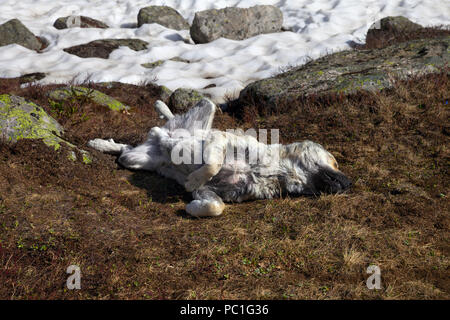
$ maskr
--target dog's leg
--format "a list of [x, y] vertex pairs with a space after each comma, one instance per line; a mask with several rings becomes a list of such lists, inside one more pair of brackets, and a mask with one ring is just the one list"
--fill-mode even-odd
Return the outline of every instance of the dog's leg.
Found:
[[200, 217], [217, 216], [221, 215], [225, 207], [225, 205], [220, 197], [216, 193], [211, 190], [207, 188], [203, 188], [193, 192], [194, 200], [189, 203], [186, 207], [186, 211], [192, 216], [196, 217]]
[[223, 132], [211, 132], [210, 136], [207, 139], [204, 144], [203, 157], [205, 164], [195, 171], [189, 174], [186, 181], [185, 186], [186, 190], [189, 192], [196, 190], [200, 188], [221, 170], [225, 157], [225, 152], [227, 143], [227, 139]]
[[118, 155], [124, 152], [124, 151], [132, 149], [132, 146], [130, 145], [115, 143], [113, 139], [106, 140], [102, 139], [93, 139], [88, 142], [87, 145], [92, 148], [102, 152], [111, 154]]
[[157, 100], [154, 105], [154, 106], [156, 110], [159, 114], [162, 119], [167, 118], [165, 119], [169, 120], [175, 117], [174, 116], [166, 104], [160, 100]]
[[147, 142], [141, 145], [123, 152], [118, 159], [118, 162], [125, 167], [129, 169], [138, 170], [147, 170], [152, 171], [156, 170], [161, 166], [162, 166], [165, 160], [159, 149], [159, 145], [152, 145]]

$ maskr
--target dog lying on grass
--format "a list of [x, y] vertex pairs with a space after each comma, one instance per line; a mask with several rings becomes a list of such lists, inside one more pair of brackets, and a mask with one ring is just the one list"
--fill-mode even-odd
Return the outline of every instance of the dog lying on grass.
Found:
[[186, 211], [194, 217], [219, 216], [225, 208], [224, 202], [241, 202], [247, 200], [278, 197], [283, 194], [300, 195], [314, 195], [322, 193], [336, 193], [347, 189], [352, 183], [339, 169], [335, 158], [319, 144], [309, 141], [294, 143], [287, 145], [261, 143], [254, 136], [211, 129], [216, 107], [209, 99], [203, 99], [185, 114], [173, 115], [167, 106], [159, 100], [155, 103], [155, 108], [167, 121], [163, 127], [155, 127], [151, 129], [145, 142], [137, 147], [116, 143], [112, 140], [95, 139], [88, 142], [89, 146], [102, 152], [119, 155], [118, 162], [128, 169], [155, 171], [164, 176], [175, 180], [193, 195], [194, 200], [187, 204]]

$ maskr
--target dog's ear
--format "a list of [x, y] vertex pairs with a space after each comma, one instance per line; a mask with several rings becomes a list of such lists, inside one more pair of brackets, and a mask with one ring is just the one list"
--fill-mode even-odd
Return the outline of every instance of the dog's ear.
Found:
[[209, 130], [211, 129], [214, 116], [216, 109], [217, 108], [213, 102], [205, 98], [200, 100], [197, 104], [186, 113], [181, 115], [176, 115], [169, 121], [168, 121], [164, 127], [171, 131], [178, 129], [184, 129], [192, 133], [196, 130]]

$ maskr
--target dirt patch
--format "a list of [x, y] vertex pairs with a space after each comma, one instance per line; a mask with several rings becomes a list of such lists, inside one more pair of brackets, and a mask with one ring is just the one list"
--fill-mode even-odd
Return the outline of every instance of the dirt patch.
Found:
[[[73, 101], [57, 107], [49, 102], [45, 92], [56, 86], [20, 88], [17, 80], [0, 80], [0, 93], [12, 93], [26, 97], [41, 105], [66, 128], [65, 138], [93, 153], [96, 159], [89, 165], [68, 160], [64, 149], [57, 154], [39, 141], [29, 140], [0, 147], [0, 296], [5, 299], [325, 299], [445, 299], [450, 298], [448, 233], [449, 225], [449, 104], [450, 80], [446, 72], [407, 82], [398, 82], [394, 88], [378, 93], [294, 101], [289, 114], [259, 115], [257, 106], [249, 106], [239, 117], [229, 113], [218, 113], [214, 123], [217, 128], [278, 128], [283, 143], [308, 139], [318, 142], [335, 155], [342, 171], [352, 178], [355, 186], [346, 194], [256, 201], [227, 205], [222, 217], [207, 219], [190, 219], [183, 210], [190, 197], [179, 185], [152, 173], [123, 170], [113, 158], [85, 147], [86, 140], [94, 138], [113, 138], [119, 142], [136, 144], [143, 140], [151, 127], [161, 123], [152, 107], [156, 97], [156, 86], [92, 86], [132, 107], [130, 113], [114, 113], [89, 101]], [[68, 265], [79, 265], [82, 273], [82, 290], [66, 290]], [[366, 269], [373, 263], [381, 268], [382, 290], [368, 290]]]

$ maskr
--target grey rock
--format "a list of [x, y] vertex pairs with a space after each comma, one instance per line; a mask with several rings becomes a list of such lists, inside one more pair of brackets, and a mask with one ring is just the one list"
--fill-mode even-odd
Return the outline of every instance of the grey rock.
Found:
[[53, 26], [57, 29], [65, 29], [74, 27], [87, 28], [109, 28], [109, 26], [101, 21], [89, 17], [83, 16], [69, 16], [65, 17], [61, 17], [59, 18], [55, 21]]
[[450, 63], [450, 36], [440, 38], [415, 40], [401, 43], [380, 49], [366, 50], [349, 50], [335, 53], [310, 62], [306, 64], [271, 78], [260, 80], [250, 84], [240, 92], [239, 101], [241, 105], [255, 104], [269, 111], [287, 111], [278, 109], [278, 105], [290, 105], [285, 103], [280, 103], [311, 95], [323, 95], [333, 93], [351, 94], [359, 90], [376, 91], [393, 86], [392, 78], [407, 79], [412, 76], [439, 72], [443, 70], [445, 65]]
[[280, 32], [283, 24], [283, 16], [281, 10], [275, 6], [267, 5], [260, 5], [249, 8], [241, 8], [231, 7], [218, 10], [216, 9], [202, 11], [196, 13], [190, 30], [191, 37], [195, 43], [207, 43], [222, 37], [235, 40], [241, 40], [261, 34], [277, 32]]
[[388, 35], [393, 36], [403, 33], [407, 32], [411, 32], [423, 29], [421, 25], [417, 24], [402, 16], [389, 16], [375, 22], [369, 29], [366, 36], [366, 43], [369, 43], [378, 39], [384, 38]]
[[78, 56], [83, 58], [87, 58], [94, 57], [107, 59], [112, 51], [116, 50], [121, 46], [126, 46], [135, 51], [145, 50], [147, 48], [148, 42], [138, 39], [103, 39], [97, 40], [87, 43], [63, 49], [64, 51]]
[[170, 109], [173, 113], [184, 113], [197, 104], [200, 100], [204, 98], [204, 96], [195, 90], [191, 89], [179, 88], [174, 91], [171, 95], [169, 99], [169, 103], [168, 105]]
[[167, 6], [150, 6], [140, 9], [138, 16], [138, 28], [144, 24], [156, 23], [168, 28], [178, 30], [184, 30], [189, 29], [189, 25], [187, 21], [183, 18], [179, 12], [172, 8]]
[[3, 46], [13, 44], [17, 44], [32, 50], [36, 50], [37, 51], [41, 49], [42, 45], [35, 35], [22, 24], [20, 20], [16, 19], [12, 19], [1, 25], [0, 26], [0, 46]]

